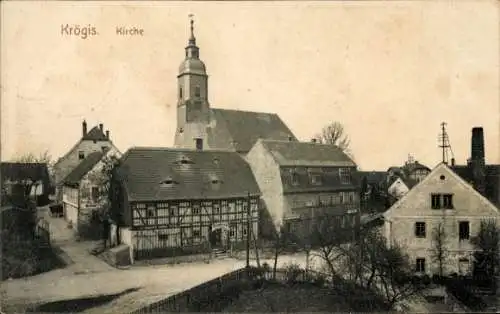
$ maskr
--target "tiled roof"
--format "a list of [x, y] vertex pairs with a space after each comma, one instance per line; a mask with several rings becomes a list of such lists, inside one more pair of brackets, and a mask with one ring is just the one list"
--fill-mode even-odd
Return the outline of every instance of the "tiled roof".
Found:
[[359, 182], [362, 182], [362, 177], [366, 177], [368, 185], [369, 184], [379, 184], [386, 181], [388, 174], [387, 172], [383, 171], [360, 171], [358, 172]]
[[49, 184], [50, 180], [47, 165], [46, 163], [26, 163], [6, 162], [2, 162], [0, 170], [0, 176], [2, 183], [9, 181], [17, 181], [26, 180], [30, 179], [34, 181], [41, 181]]
[[330, 166], [337, 167], [356, 167], [356, 165], [349, 156], [336, 146], [306, 142], [290, 141], [261, 140], [262, 144], [273, 157], [280, 166], [318, 166], [326, 167]]
[[405, 164], [402, 168], [407, 174], [411, 174], [413, 171], [421, 169], [430, 171], [432, 170], [428, 167], [422, 164], [417, 161], [413, 161], [415, 162], [410, 162]]
[[128, 195], [129, 201], [154, 201], [182, 199], [218, 199], [238, 197], [245, 197], [249, 195], [260, 195], [260, 191], [252, 172], [249, 166], [237, 152], [208, 151], [201, 151], [167, 148], [145, 148], [137, 147], [129, 149], [123, 156], [118, 171], [118, 176]]
[[109, 140], [101, 129], [97, 126], [94, 126], [87, 134], [81, 139], [86, 140], [105, 141]]
[[[485, 181], [485, 196], [491, 201], [498, 206], [500, 206], [500, 165], [485, 165], [485, 172], [486, 176]], [[471, 169], [468, 165], [455, 165], [450, 168], [461, 177], [465, 181], [469, 183], [473, 183], [473, 175]]]
[[68, 174], [64, 180], [64, 184], [73, 185], [78, 184], [81, 180], [89, 171], [93, 169], [96, 164], [102, 159], [105, 153], [103, 152], [94, 152], [90, 154], [83, 160]]
[[395, 176], [390, 177], [388, 182], [387, 185], [389, 188], [399, 177], [402, 181], [408, 188], [409, 189], [413, 188], [418, 182], [408, 177], [403, 176], [399, 176], [395, 175]]
[[229, 134], [229, 140], [238, 152], [248, 152], [253, 146], [259, 138], [275, 140], [289, 140], [298, 141], [295, 136], [277, 114], [223, 109], [211, 109], [212, 114], [217, 122], [217, 124], [226, 129]]

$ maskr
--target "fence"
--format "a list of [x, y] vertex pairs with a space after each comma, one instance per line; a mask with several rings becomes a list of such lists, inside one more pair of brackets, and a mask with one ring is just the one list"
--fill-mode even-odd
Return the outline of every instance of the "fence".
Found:
[[[131, 314], [141, 314], [173, 312], [216, 312], [220, 311], [238, 297], [244, 286], [249, 287], [260, 278], [267, 280], [272, 280], [274, 276], [273, 269], [267, 269], [265, 270], [252, 267], [239, 269], [209, 281], [177, 294], [171, 296], [130, 313]], [[309, 282], [315, 281], [323, 285], [323, 280], [329, 277], [322, 273], [314, 271], [305, 271], [299, 268], [289, 268], [287, 269], [277, 269], [276, 274], [274, 279], [278, 282], [292, 283]], [[342, 280], [329, 281], [329, 286], [335, 289], [346, 291], [350, 291], [350, 284]]]
[[240, 284], [240, 282], [249, 279], [249, 273], [246, 268], [242, 268], [201, 284], [190, 289], [174, 295], [135, 311], [129, 314], [157, 313], [172, 312], [177, 312], [200, 311], [203, 306], [204, 310], [208, 308], [212, 309], [223, 307], [218, 297], [227, 291], [234, 290], [235, 286]]

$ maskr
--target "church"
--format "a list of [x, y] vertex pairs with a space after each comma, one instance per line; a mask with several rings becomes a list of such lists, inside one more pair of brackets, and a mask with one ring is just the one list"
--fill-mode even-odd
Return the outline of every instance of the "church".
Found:
[[249, 152], [259, 138], [273, 140], [297, 141], [296, 137], [277, 114], [211, 108], [208, 98], [209, 94], [208, 76], [205, 64], [200, 58], [200, 50], [196, 43], [196, 39], [194, 33], [193, 20], [191, 20], [190, 37], [185, 52], [185, 58], [179, 68], [179, 73], [177, 77], [178, 87], [177, 120], [177, 127], [175, 135], [175, 147], [202, 150], [221, 150], [237, 152], [244, 155]]
[[191, 20], [189, 41], [177, 77], [178, 90], [177, 123], [174, 148], [133, 147], [123, 154], [111, 189], [114, 195], [110, 240], [112, 245], [125, 244], [129, 250], [130, 261], [160, 257], [173, 257], [177, 262], [194, 255], [208, 258], [243, 248], [255, 238], [273, 238], [276, 231], [283, 228], [299, 237], [324, 216], [332, 216], [339, 228], [352, 228], [357, 222], [359, 203], [356, 178], [356, 164], [336, 146], [299, 141], [277, 114], [211, 108], [208, 98], [208, 77], [205, 65], [201, 59]]

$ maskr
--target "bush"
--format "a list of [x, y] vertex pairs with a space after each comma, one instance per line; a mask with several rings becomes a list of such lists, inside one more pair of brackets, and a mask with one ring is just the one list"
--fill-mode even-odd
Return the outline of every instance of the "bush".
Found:
[[432, 283], [436, 284], [443, 285], [446, 283], [446, 277], [444, 276], [436, 275], [436, 274], [432, 276]]
[[298, 278], [300, 274], [304, 272], [302, 268], [297, 264], [293, 263], [289, 263], [285, 268], [285, 282], [288, 284], [292, 284], [296, 283]]
[[327, 281], [326, 278], [326, 276], [320, 273], [318, 273], [314, 275], [313, 282], [316, 286], [321, 287], [323, 287]]
[[480, 310], [485, 309], [486, 305], [483, 300], [483, 299], [477, 296], [467, 289], [465, 284], [460, 280], [454, 279], [449, 282], [447, 286], [450, 292], [461, 302], [473, 310]]

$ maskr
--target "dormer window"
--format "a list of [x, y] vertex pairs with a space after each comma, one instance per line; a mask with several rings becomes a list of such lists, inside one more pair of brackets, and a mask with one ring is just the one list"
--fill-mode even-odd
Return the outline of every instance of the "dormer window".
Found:
[[300, 183], [300, 179], [299, 175], [296, 171], [292, 170], [290, 170], [291, 182], [292, 185], [294, 186], [298, 186]]
[[222, 183], [222, 181], [218, 176], [214, 175], [210, 175], [209, 178], [210, 183], [213, 185], [217, 185]]
[[322, 179], [321, 174], [317, 173], [312, 173], [310, 174], [311, 184], [314, 185], [321, 185], [322, 183]]
[[176, 184], [175, 179], [174, 181], [172, 177], [166, 177], [165, 179], [160, 182], [161, 186], [171, 186], [175, 184]]
[[182, 155], [183, 156], [180, 156], [176, 162], [176, 163], [184, 165], [191, 164], [193, 164], [193, 161], [191, 160], [186, 156]]
[[339, 171], [339, 175], [341, 184], [350, 184], [351, 182], [351, 176], [350, 169], [348, 168], [340, 168]]

